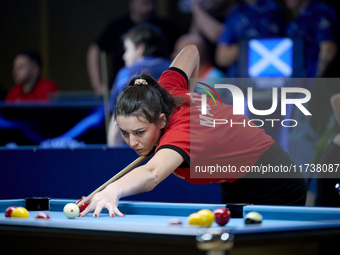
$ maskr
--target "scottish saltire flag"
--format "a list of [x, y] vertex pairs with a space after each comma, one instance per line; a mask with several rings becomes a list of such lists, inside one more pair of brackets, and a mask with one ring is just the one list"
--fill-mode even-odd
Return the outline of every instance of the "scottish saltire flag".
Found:
[[253, 39], [249, 41], [249, 47], [248, 72], [250, 77], [291, 77], [293, 70], [293, 41], [289, 38], [275, 38], [271, 39]]

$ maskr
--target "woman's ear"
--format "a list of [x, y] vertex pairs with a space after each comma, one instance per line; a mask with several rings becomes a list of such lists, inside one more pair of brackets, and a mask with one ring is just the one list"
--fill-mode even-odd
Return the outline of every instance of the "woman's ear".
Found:
[[161, 129], [165, 128], [166, 124], [166, 117], [164, 113], [160, 114], [159, 118], [160, 122], [159, 120], [160, 126]]

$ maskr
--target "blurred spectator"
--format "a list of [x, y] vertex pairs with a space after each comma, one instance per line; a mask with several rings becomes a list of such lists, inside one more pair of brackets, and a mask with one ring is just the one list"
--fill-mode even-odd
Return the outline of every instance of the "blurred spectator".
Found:
[[102, 95], [103, 91], [101, 79], [100, 51], [104, 51], [108, 54], [112, 54], [112, 75], [114, 78], [119, 69], [125, 65], [122, 60], [122, 56], [124, 52], [123, 43], [120, 37], [137, 24], [148, 22], [156, 25], [167, 35], [169, 46], [172, 46], [177, 37], [178, 31], [174, 26], [174, 25], [156, 16], [154, 0], [128, 0], [129, 13], [117, 19], [112, 20], [95, 42], [90, 45], [87, 54], [87, 67], [90, 80], [92, 87], [98, 95]]
[[207, 46], [203, 38], [198, 34], [187, 34], [183, 35], [176, 41], [173, 53], [172, 53], [171, 57], [172, 61], [178, 54], [182, 49], [189, 45], [194, 45], [197, 47], [200, 54], [200, 60], [198, 76], [197, 78], [223, 78], [225, 77], [224, 73], [217, 68], [213, 66], [213, 65], [209, 60], [209, 58], [207, 54]]
[[[237, 2], [237, 0], [210, 0], [206, 1], [200, 0], [191, 0], [192, 4], [191, 8], [192, 12], [192, 21], [190, 31], [190, 33], [199, 33], [206, 39], [213, 43], [217, 42], [220, 35], [224, 29], [224, 24], [223, 22], [228, 14], [232, 8]], [[207, 7], [207, 1], [210, 4]]]
[[7, 101], [24, 100], [45, 100], [49, 98], [51, 94], [57, 93], [59, 89], [56, 84], [52, 81], [45, 78], [41, 77], [42, 65], [42, 61], [40, 55], [34, 51], [26, 50], [18, 53], [14, 59], [13, 72], [13, 78], [16, 85], [10, 89], [5, 100]]
[[[80, 142], [75, 139], [73, 139], [69, 137], [57, 137], [59, 138], [47, 139], [40, 143], [40, 147], [47, 149], [50, 148], [74, 148], [72, 149], [79, 148], [85, 148], [86, 146], [86, 144], [84, 142], [80, 141]], [[12, 144], [8, 145], [7, 143], [7, 147], [10, 146], [12, 146]]]
[[329, 64], [333, 60], [337, 54], [337, 47], [336, 40], [337, 42], [338, 19], [334, 10], [325, 4], [315, 0], [285, 0], [287, 7], [295, 12], [296, 19], [287, 24], [286, 35], [292, 37], [301, 37], [304, 43], [305, 77], [321, 77]]
[[165, 39], [163, 34], [159, 28], [151, 24], [142, 24], [132, 28], [123, 37], [125, 51], [122, 58], [125, 63], [125, 67], [121, 68], [116, 76], [111, 92], [110, 101], [110, 111], [113, 111], [117, 98], [132, 77], [139, 75], [144, 71], [145, 71], [157, 80], [161, 76], [162, 72], [168, 69], [171, 63], [169, 60], [164, 58], [165, 46]]
[[245, 0], [236, 7], [225, 20], [225, 29], [222, 33], [219, 39], [216, 51], [215, 58], [217, 64], [222, 67], [228, 67], [227, 71], [228, 77], [237, 77], [237, 67], [236, 63], [239, 52], [239, 42], [243, 39], [247, 39], [261, 37], [267, 37], [280, 36], [283, 34], [284, 24], [284, 18], [282, 10], [274, 0]]
[[241, 0], [191, 0], [191, 6], [192, 18], [191, 25], [189, 33], [193, 33], [198, 34], [203, 38], [205, 44], [206, 50], [207, 58], [215, 67], [216, 65], [214, 56], [216, 49], [216, 45], [221, 33], [224, 29], [224, 21], [237, 2]]
[[[329, 172], [328, 174], [328, 178], [323, 178], [325, 173], [318, 173], [317, 186], [317, 195], [316, 206], [335, 206], [340, 207], [340, 193], [335, 191], [335, 185], [340, 182], [340, 178], [329, 178]], [[332, 166], [335, 168], [338, 166], [335, 164], [340, 164], [340, 132], [332, 140], [328, 147], [323, 154], [321, 159], [319, 163], [322, 165]], [[340, 94], [335, 94], [331, 99], [331, 103], [334, 114], [337, 121], [338, 127], [340, 127]], [[334, 170], [334, 174], [338, 171]]]

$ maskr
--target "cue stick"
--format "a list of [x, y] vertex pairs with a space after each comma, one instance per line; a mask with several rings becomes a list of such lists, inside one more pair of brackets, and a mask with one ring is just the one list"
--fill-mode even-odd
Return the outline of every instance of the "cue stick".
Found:
[[103, 90], [103, 97], [104, 109], [105, 123], [106, 139], [108, 143], [108, 128], [110, 120], [109, 104], [109, 100], [108, 81], [107, 59], [105, 51], [101, 51], [100, 55], [101, 69], [102, 82]]
[[94, 191], [79, 203], [75, 205], [79, 206], [78, 207], [80, 206], [89, 200], [97, 193], [102, 190], [110, 184], [123, 176], [132, 170], [144, 161], [150, 157], [153, 153], [153, 150], [152, 152], [145, 156], [141, 156], [135, 160], [118, 173], [101, 186]]

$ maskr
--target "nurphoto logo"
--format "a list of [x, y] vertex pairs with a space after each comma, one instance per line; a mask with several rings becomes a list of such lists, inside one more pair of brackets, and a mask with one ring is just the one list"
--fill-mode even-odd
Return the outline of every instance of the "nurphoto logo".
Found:
[[[308, 116], [312, 115], [306, 108], [303, 104], [309, 102], [311, 95], [310, 91], [304, 88], [296, 87], [281, 87], [281, 115], [286, 117], [287, 111], [287, 105], [290, 104], [295, 105], [304, 115]], [[245, 98], [243, 93], [241, 89], [235, 85], [227, 84], [215, 84], [214, 87], [208, 85], [208, 84], [197, 82], [205, 86], [215, 93], [221, 104], [222, 105], [221, 99], [217, 92], [214, 88], [224, 89], [228, 89], [231, 93], [233, 100], [233, 115], [245, 115]], [[255, 108], [253, 104], [253, 88], [248, 86], [247, 91], [247, 104], [249, 111], [255, 115], [260, 116], [266, 116], [274, 113], [278, 106], [278, 88], [274, 87], [272, 89], [272, 104], [270, 108], [265, 110], [260, 110]], [[198, 88], [206, 92], [201, 94], [201, 115], [207, 115], [210, 107], [207, 102], [207, 93], [212, 99], [217, 107], [217, 103], [212, 93], [206, 89], [202, 88]], [[228, 120], [220, 119], [214, 119], [213, 122], [215, 128], [215, 124], [224, 124], [228, 123]], [[287, 98], [288, 93], [301, 94], [305, 96], [301, 98]], [[295, 125], [285, 126], [288, 127], [293, 127], [297, 125], [297, 121], [293, 119], [285, 119], [281, 122], [289, 121], [295, 123]], [[268, 121], [272, 121], [272, 124], [274, 120], [269, 119]], [[283, 127], [285, 125], [282, 123]]]

